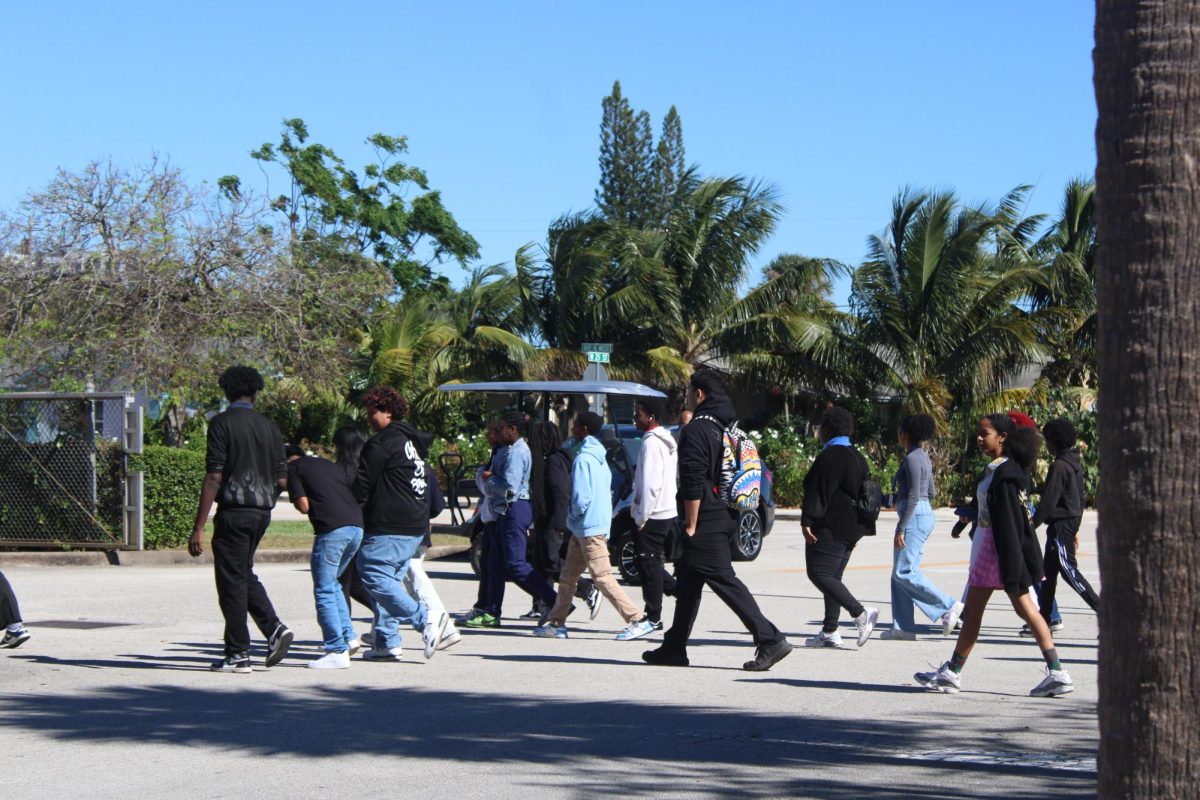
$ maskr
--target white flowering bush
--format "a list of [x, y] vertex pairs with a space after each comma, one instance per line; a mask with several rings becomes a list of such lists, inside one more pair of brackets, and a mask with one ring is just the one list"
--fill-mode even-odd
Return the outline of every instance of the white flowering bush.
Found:
[[771, 426], [758, 430], [752, 430], [747, 433], [755, 442], [765, 466], [771, 470], [773, 478], [772, 491], [775, 504], [782, 507], [795, 507], [801, 504], [803, 497], [803, 479], [821, 447], [820, 442], [814, 437], [805, 436], [793, 428], [786, 426]]

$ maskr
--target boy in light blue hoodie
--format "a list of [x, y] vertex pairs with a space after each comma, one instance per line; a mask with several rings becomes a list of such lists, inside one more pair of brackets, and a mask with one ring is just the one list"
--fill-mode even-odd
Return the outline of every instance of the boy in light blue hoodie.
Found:
[[571, 534], [558, 588], [557, 597], [545, 624], [534, 629], [534, 634], [541, 637], [564, 639], [569, 635], [564, 623], [580, 577], [585, 569], [591, 574], [597, 588], [619, 612], [628, 626], [616, 638], [629, 639], [628, 633], [644, 618], [642, 613], [612, 576], [607, 542], [612, 519], [611, 472], [607, 464], [605, 448], [596, 437], [602, 426], [602, 419], [593, 412], [582, 412], [576, 418], [572, 433], [581, 446], [573, 465], [573, 485], [566, 525]]

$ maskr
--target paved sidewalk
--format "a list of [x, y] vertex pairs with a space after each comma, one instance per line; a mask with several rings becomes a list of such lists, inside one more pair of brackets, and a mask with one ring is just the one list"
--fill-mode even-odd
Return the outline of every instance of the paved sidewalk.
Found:
[[[693, 798], [1081, 798], [1095, 796], [1096, 619], [1069, 590], [1062, 597], [1067, 626], [1057, 643], [1079, 689], [1071, 696], [1046, 700], [1026, 696], [1042, 674], [1036, 645], [1015, 635], [1019, 624], [1003, 598], [993, 601], [959, 695], [929, 694], [914, 686], [911, 673], [948, 658], [953, 642], [931, 632], [915, 642], [870, 641], [861, 652], [798, 650], [766, 674], [741, 671], [754, 650], [737, 619], [708, 592], [700, 611], [688, 669], [650, 668], [638, 656], [657, 641], [618, 642], [611, 639], [621, 622], [608, 606], [593, 623], [577, 611], [568, 641], [540, 640], [528, 635], [533, 623], [516, 619], [529, 601], [510, 586], [504, 628], [465, 632], [461, 644], [425, 663], [415, 634], [406, 632], [402, 664], [355, 662], [349, 671], [305, 670], [318, 648], [309, 572], [301, 564], [264, 564], [259, 571], [283, 617], [298, 633], [292, 655], [277, 667], [247, 675], [213, 675], [206, 665], [219, 655], [221, 626], [210, 567], [5, 566], [34, 636], [19, 650], [0, 651], [0, 752], [7, 754], [3, 796], [17, 798], [293, 798], [395, 794], [425, 799], [652, 797]], [[797, 522], [781, 520], [758, 561], [737, 567], [767, 613], [798, 644], [816, 629], [821, 602], [803, 573], [803, 538]], [[882, 535], [859, 545], [846, 580], [864, 602], [887, 608], [890, 536]], [[925, 557], [933, 580], [954, 595], [963, 587], [969, 542], [948, 537], [949, 521], [940, 520]], [[465, 561], [438, 561], [430, 570], [449, 607], [465, 610], [474, 599], [476, 584]], [[1096, 576], [1094, 523], [1085, 526], [1081, 564], [1091, 579]]]

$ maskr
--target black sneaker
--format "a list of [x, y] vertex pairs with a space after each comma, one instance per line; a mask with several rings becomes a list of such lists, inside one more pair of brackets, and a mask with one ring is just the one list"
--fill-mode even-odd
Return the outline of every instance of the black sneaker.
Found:
[[30, 638], [31, 634], [23, 627], [13, 631], [5, 631], [3, 638], [0, 642], [0, 648], [17, 648]]
[[293, 632], [285, 625], [280, 624], [268, 640], [268, 654], [264, 662], [265, 667], [272, 667], [281, 661], [287, 653], [294, 638]]
[[654, 628], [655, 631], [662, 631], [664, 627], [664, 623], [660, 620], [657, 621], [651, 620], [650, 621]]
[[215, 672], [236, 673], [248, 673], [252, 672], [251, 662], [248, 654], [244, 653], [227, 655], [223, 658], [210, 664], [210, 670]]
[[773, 644], [757, 647], [755, 659], [744, 663], [743, 669], [749, 671], [766, 671], [788, 655], [792, 651], [793, 647], [785, 638]]
[[601, 593], [594, 585], [586, 598], [586, 603], [589, 609], [590, 619], [594, 621], [600, 612], [601, 604]]
[[642, 657], [645, 662], [652, 665], [666, 666], [685, 667], [689, 666], [690, 662], [687, 656], [684, 654], [668, 650], [664, 646], [656, 649], [643, 652]]

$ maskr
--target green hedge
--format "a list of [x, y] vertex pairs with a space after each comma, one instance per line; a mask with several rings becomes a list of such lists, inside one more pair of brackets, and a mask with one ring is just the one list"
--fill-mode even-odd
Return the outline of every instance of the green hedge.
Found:
[[185, 544], [190, 537], [205, 473], [205, 454], [192, 449], [147, 445], [142, 454], [131, 457], [132, 469], [144, 472], [144, 542], [147, 549], [165, 549]]

